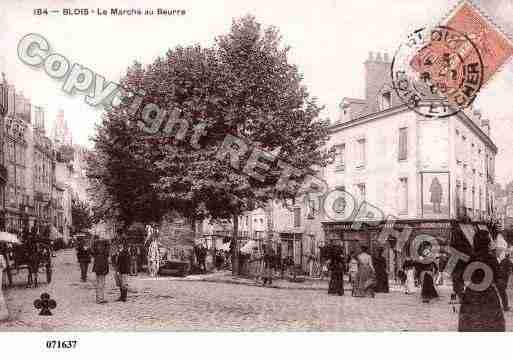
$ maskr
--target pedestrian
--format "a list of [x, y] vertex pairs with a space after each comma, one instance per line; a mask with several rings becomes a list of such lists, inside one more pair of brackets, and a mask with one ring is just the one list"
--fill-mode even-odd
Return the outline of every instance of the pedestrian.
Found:
[[509, 278], [511, 274], [513, 267], [510, 257], [510, 253], [506, 253], [504, 258], [501, 261], [499, 265], [498, 277], [497, 286], [502, 302], [504, 311], [510, 311], [507, 291], [508, 284], [509, 282]]
[[405, 279], [404, 283], [405, 289], [405, 294], [413, 294], [415, 291], [415, 265], [412, 259], [408, 257], [407, 257], [403, 264], [403, 271], [405, 275]]
[[426, 249], [423, 254], [419, 259], [418, 264], [419, 277], [421, 285], [421, 298], [424, 303], [429, 303], [433, 299], [438, 298], [439, 296], [434, 285], [435, 272], [437, 270], [435, 262], [430, 249]]
[[329, 266], [331, 275], [329, 285], [328, 294], [336, 294], [340, 296], [344, 295], [344, 261], [340, 252], [335, 249], [329, 261]]
[[[458, 331], [464, 332], [483, 331], [501, 332], [505, 331], [505, 320], [497, 288], [499, 264], [495, 255], [491, 253], [491, 240], [488, 231], [483, 230], [479, 230], [474, 236], [473, 242], [474, 246], [472, 255], [466, 265], [467, 268], [477, 268], [471, 271], [470, 283], [465, 288], [462, 296], [459, 314]], [[482, 269], [484, 263], [487, 267], [487, 271]]]
[[358, 270], [358, 261], [355, 254], [353, 252], [350, 257], [349, 264], [349, 279], [352, 287], [351, 296], [355, 296], [356, 279]]
[[117, 270], [116, 274], [118, 278], [117, 282], [120, 289], [120, 296], [118, 301], [126, 302], [127, 298], [128, 288], [128, 276], [130, 272], [131, 260], [131, 256], [128, 245], [124, 242], [117, 256], [116, 270]]
[[444, 277], [445, 269], [447, 265], [448, 261], [448, 257], [446, 253], [441, 253], [441, 254], [438, 261], [438, 272], [437, 285], [443, 285], [444, 283]]
[[105, 278], [109, 271], [109, 243], [105, 240], [100, 240], [96, 235], [93, 249], [92, 253], [94, 257], [93, 271], [96, 275], [96, 301], [99, 305], [107, 302], [104, 297], [105, 287]]
[[357, 256], [358, 262], [358, 268], [355, 293], [355, 297], [370, 297], [374, 298], [374, 288], [376, 283], [374, 265], [373, 267], [372, 257], [368, 253], [368, 246], [361, 246], [361, 253]]
[[80, 267], [81, 275], [81, 281], [86, 283], [87, 279], [87, 274], [89, 265], [91, 261], [91, 251], [89, 247], [85, 245], [84, 241], [82, 240], [81, 240], [78, 245], [76, 252], [77, 259], [79, 263]]
[[197, 256], [199, 267], [201, 272], [202, 271], [204, 274], [207, 270], [206, 269], [206, 262], [207, 250], [204, 246], [203, 244], [200, 244], [198, 249]]
[[137, 269], [138, 251], [138, 247], [135, 245], [131, 245], [130, 248], [130, 274], [133, 276], [137, 276], [138, 271]]
[[386, 263], [386, 259], [383, 257], [384, 249], [383, 247], [378, 247], [376, 254], [373, 259], [373, 263], [376, 277], [376, 281], [375, 292], [382, 293], [389, 293], [389, 288], [388, 273], [386, 268], [387, 264]]
[[[4, 248], [2, 248], [0, 250], [0, 321], [6, 320], [9, 318], [9, 314], [6, 303], [3, 291], [3, 273], [4, 271], [7, 267], [7, 263], [4, 257]], [[0, 244], [1, 245], [3, 246], [3, 244]]]
[[149, 274], [151, 277], [155, 277], [158, 275], [160, 264], [160, 256], [159, 251], [158, 242], [156, 237], [153, 237], [149, 246], [147, 256], [148, 270]]
[[273, 275], [274, 264], [275, 252], [270, 241], [269, 241], [264, 245], [263, 268], [263, 283], [264, 287], [267, 284], [272, 285]]

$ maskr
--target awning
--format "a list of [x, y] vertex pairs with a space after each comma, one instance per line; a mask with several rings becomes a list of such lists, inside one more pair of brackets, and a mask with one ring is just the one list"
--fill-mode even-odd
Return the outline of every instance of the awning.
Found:
[[0, 232], [0, 242], [16, 244], [21, 244], [21, 242], [16, 235], [8, 232]]
[[254, 248], [258, 248], [258, 242], [254, 240], [249, 240], [240, 250], [240, 252], [247, 254], [251, 254], [253, 252]]

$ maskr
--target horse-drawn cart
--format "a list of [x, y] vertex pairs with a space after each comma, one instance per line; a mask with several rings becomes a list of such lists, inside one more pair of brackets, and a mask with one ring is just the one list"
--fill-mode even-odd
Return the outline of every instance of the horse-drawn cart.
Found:
[[10, 243], [10, 249], [6, 252], [7, 264], [5, 269], [10, 287], [13, 283], [13, 275], [19, 274], [22, 270], [27, 270], [28, 275], [27, 280], [27, 286], [32, 286], [37, 287], [38, 283], [38, 275], [40, 271], [46, 273], [46, 282], [51, 283], [52, 278], [51, 245], [48, 241], [38, 240], [33, 240], [29, 242], [22, 242], [17, 239], [16, 235], [4, 232], [0, 232], [0, 241], [6, 243]]

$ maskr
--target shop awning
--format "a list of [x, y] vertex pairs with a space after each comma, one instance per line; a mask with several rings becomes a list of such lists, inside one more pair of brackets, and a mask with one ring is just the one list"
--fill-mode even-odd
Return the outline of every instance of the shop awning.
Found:
[[21, 242], [16, 235], [8, 232], [0, 232], [0, 242], [6, 243], [17, 244], [21, 244]]
[[254, 240], [249, 240], [240, 250], [240, 252], [247, 254], [249, 254], [253, 252], [254, 248], [258, 248], [258, 242]]

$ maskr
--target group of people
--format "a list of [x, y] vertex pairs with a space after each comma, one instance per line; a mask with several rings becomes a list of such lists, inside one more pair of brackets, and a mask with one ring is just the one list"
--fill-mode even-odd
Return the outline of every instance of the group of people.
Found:
[[376, 292], [389, 293], [388, 275], [386, 267], [386, 261], [383, 255], [384, 248], [378, 248], [375, 256], [371, 256], [367, 247], [362, 245], [360, 253], [354, 253], [346, 259], [341, 252], [332, 254], [328, 260], [329, 269], [331, 274], [328, 292], [330, 294], [344, 295], [344, 273], [347, 266], [351, 288], [351, 295], [357, 297], [374, 297]]
[[114, 270], [114, 276], [116, 284], [120, 290], [120, 296], [118, 301], [126, 302], [128, 291], [128, 275], [137, 275], [138, 269], [138, 260], [139, 250], [134, 246], [129, 244], [121, 239], [120, 244], [113, 246], [106, 240], [100, 240], [98, 236], [94, 236], [92, 249], [82, 240], [78, 245], [76, 251], [77, 259], [80, 265], [81, 277], [81, 282], [86, 282], [89, 265], [93, 260], [93, 266], [92, 271], [96, 276], [96, 303], [101, 304], [106, 303], [105, 296], [105, 280], [110, 271], [110, 263]]
[[[347, 259], [341, 253], [331, 256], [328, 260], [329, 268], [331, 275], [328, 293], [342, 295], [344, 294], [344, 275], [347, 267], [352, 296], [359, 297], [374, 297], [376, 293], [389, 293], [389, 275], [383, 247], [379, 247], [373, 255], [369, 254], [369, 250], [367, 246], [362, 246], [360, 252], [351, 254]], [[414, 294], [416, 286], [421, 286], [421, 297], [424, 302], [428, 302], [433, 299], [438, 297], [435, 284], [442, 279], [437, 276], [438, 272], [435, 258], [432, 258], [432, 254], [428, 249], [423, 254], [415, 260], [408, 258], [404, 261], [403, 268], [398, 274], [404, 286], [405, 294]]]

